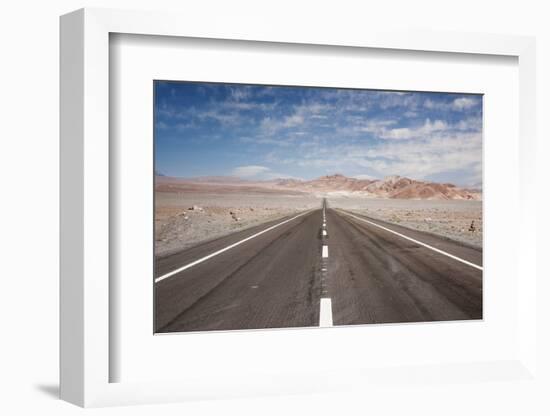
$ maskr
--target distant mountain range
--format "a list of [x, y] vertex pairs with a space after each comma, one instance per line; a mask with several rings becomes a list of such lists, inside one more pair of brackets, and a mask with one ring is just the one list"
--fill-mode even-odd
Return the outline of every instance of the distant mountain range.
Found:
[[359, 195], [368, 197], [379, 198], [404, 199], [449, 200], [482, 200], [482, 194], [481, 190], [462, 188], [450, 183], [438, 183], [426, 181], [421, 181], [395, 175], [386, 177], [382, 179], [359, 179], [345, 176], [341, 174], [335, 174], [320, 177], [315, 179], [306, 181], [297, 179], [277, 179], [268, 181], [248, 180], [230, 176], [219, 176], [188, 178], [157, 177], [157, 183], [180, 183], [212, 185], [235, 187], [243, 186], [259, 188], [267, 188], [271, 190], [286, 190], [295, 192], [347, 196]]
[[334, 174], [307, 181], [303, 181], [291, 179], [282, 179], [277, 182], [278, 186], [285, 187], [306, 192], [343, 192], [360, 193], [374, 197], [402, 199], [424, 199], [481, 200], [481, 191], [457, 187], [449, 183], [438, 183], [414, 180], [409, 178], [395, 175], [380, 179], [360, 179], [352, 178], [339, 174]]

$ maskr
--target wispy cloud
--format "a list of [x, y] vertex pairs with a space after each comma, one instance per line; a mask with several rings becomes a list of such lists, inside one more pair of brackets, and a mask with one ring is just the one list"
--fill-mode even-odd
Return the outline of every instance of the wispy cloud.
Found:
[[380, 179], [376, 177], [371, 175], [363, 174], [359, 174], [357, 175], [352, 175], [352, 177], [356, 179], [367, 180], [373, 180]]
[[265, 166], [255, 165], [248, 166], [240, 166], [235, 168], [231, 171], [231, 175], [234, 176], [245, 179], [265, 180], [282, 179], [286, 179], [290, 178], [299, 179], [297, 177], [283, 173], [273, 171], [273, 170]]
[[460, 110], [467, 109], [471, 108], [476, 105], [476, 101], [472, 98], [461, 97], [454, 100], [452, 104], [455, 109]]
[[378, 132], [378, 137], [385, 139], [389, 139], [406, 140], [418, 138], [419, 139], [429, 136], [433, 133], [442, 131], [447, 128], [447, 123], [440, 120], [431, 121], [430, 119], [426, 119], [423, 125], [416, 127], [409, 127], [393, 128], [387, 129], [384, 125]]
[[437, 100], [431, 99], [425, 99], [423, 106], [428, 109], [434, 110], [447, 111], [451, 110], [454, 111], [461, 111], [468, 110], [480, 105], [480, 97], [476, 96], [475, 98], [470, 96], [465, 97], [463, 96], [455, 99], [449, 102], [442, 102]]
[[247, 166], [241, 166], [234, 168], [231, 172], [233, 176], [244, 178], [249, 178], [256, 177], [260, 175], [270, 171], [268, 167], [257, 165], [251, 165]]

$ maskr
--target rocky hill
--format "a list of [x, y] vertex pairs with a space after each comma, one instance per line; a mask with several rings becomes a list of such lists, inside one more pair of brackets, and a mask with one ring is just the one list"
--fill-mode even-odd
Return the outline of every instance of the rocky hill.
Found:
[[163, 192], [195, 192], [206, 191], [218, 193], [248, 192], [261, 193], [310, 194], [340, 196], [356, 196], [376, 198], [409, 199], [438, 200], [482, 200], [482, 195], [480, 190], [461, 188], [449, 183], [438, 183], [426, 181], [420, 181], [395, 175], [380, 179], [359, 179], [338, 174], [333, 174], [306, 181], [297, 179], [278, 179], [266, 181], [253, 181], [231, 176], [217, 176], [186, 178], [177, 178], [165, 176], [155, 176], [156, 190]]
[[338, 192], [343, 193], [356, 193], [368, 196], [382, 198], [409, 199], [466, 200], [480, 200], [482, 196], [480, 191], [461, 188], [449, 183], [437, 183], [425, 181], [420, 181], [396, 175], [377, 180], [351, 178], [340, 174], [334, 174], [320, 177], [311, 181], [288, 180], [280, 180], [275, 184], [279, 187], [290, 188], [297, 191], [307, 192], [328, 193]]

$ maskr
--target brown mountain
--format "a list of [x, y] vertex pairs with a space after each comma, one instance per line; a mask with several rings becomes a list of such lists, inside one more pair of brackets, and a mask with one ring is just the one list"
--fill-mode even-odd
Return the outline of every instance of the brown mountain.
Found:
[[360, 179], [348, 177], [340, 174], [334, 174], [320, 177], [309, 181], [288, 178], [265, 181], [258, 180], [254, 181], [232, 177], [216, 176], [188, 178], [178, 178], [163, 176], [155, 176], [156, 191], [176, 191], [197, 192], [207, 190], [220, 193], [235, 192], [281, 192], [295, 194], [303, 193], [353, 195], [377, 198], [452, 200], [482, 200], [481, 191], [457, 187], [449, 183], [437, 183], [425, 181], [421, 181], [399, 176], [389, 176], [383, 179]]
[[367, 196], [383, 198], [408, 199], [418, 199], [481, 200], [481, 191], [460, 188], [452, 184], [421, 181], [395, 175], [380, 180], [360, 179], [352, 178], [339, 174], [335, 174], [321, 177], [310, 181], [284, 180], [278, 181], [276, 185], [280, 187], [290, 188], [301, 192], [322, 192], [359, 193]]

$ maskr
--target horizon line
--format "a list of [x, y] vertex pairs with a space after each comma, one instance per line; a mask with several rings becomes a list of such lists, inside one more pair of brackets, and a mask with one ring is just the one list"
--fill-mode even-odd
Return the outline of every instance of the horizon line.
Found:
[[355, 176], [349, 176], [339, 173], [326, 174], [309, 179], [290, 177], [284, 177], [284, 176], [272, 178], [273, 179], [250, 178], [234, 175], [203, 175], [181, 176], [176, 176], [168, 175], [155, 171], [154, 174], [155, 177], [162, 177], [178, 179], [196, 179], [219, 178], [230, 178], [250, 182], [269, 182], [285, 180], [292, 180], [304, 182], [313, 181], [325, 177], [341, 176], [348, 179], [361, 180], [365, 180], [373, 182], [386, 180], [387, 178], [396, 177], [407, 179], [419, 182], [450, 185], [465, 189], [476, 190], [482, 192], [483, 187], [482, 185], [478, 186], [459, 185], [455, 183], [447, 181], [437, 181], [418, 179], [412, 177], [395, 174], [391, 175], [387, 175], [382, 178], [358, 178]]

